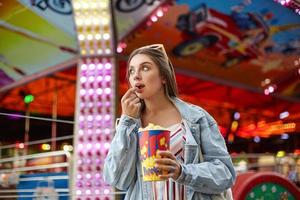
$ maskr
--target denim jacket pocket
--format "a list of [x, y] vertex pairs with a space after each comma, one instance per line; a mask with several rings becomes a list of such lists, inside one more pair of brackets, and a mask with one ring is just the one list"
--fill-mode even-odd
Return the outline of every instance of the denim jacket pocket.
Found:
[[198, 155], [198, 145], [190, 144], [185, 144], [184, 147], [184, 154], [185, 162], [183, 163], [188, 164], [195, 163], [196, 160], [199, 160], [197, 159]]

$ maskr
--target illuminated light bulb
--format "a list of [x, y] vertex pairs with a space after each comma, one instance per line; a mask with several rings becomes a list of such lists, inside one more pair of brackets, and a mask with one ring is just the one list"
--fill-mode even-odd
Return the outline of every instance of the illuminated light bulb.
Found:
[[253, 139], [255, 143], [259, 143], [261, 140], [259, 136], [255, 136], [254, 139]]
[[81, 4], [78, 2], [74, 2], [73, 6], [74, 4], [74, 9], [77, 10], [81, 8]]
[[95, 54], [95, 51], [92, 49], [89, 51], [91, 55]]
[[269, 95], [269, 90], [267, 89], [265, 89], [264, 92], [265, 95]]
[[151, 21], [153, 22], [155, 22], [159, 19], [155, 16], [151, 16]]
[[97, 68], [98, 70], [102, 70], [103, 69], [103, 65], [104, 64], [101, 63], [97, 64]]
[[85, 83], [87, 79], [86, 77], [82, 76], [80, 79], [80, 81], [81, 83]]
[[109, 117], [111, 116], [107, 114], [106, 116], [105, 114], [105, 120], [108, 121], [109, 121], [111, 117]]
[[[103, 89], [101, 88], [97, 88], [96, 91], [97, 94], [100, 95], [103, 93]], [[98, 116], [97, 115], [97, 117], [98, 117]]]
[[240, 119], [240, 113], [239, 112], [235, 112], [234, 115], [234, 119], [236, 120]]
[[91, 115], [90, 115], [87, 117], [88, 121], [92, 121], [93, 120], [93, 116]]
[[110, 94], [111, 93], [111, 89], [109, 88], [105, 88], [105, 92], [106, 94]]
[[103, 26], [104, 26], [108, 25], [109, 21], [109, 19], [107, 18], [103, 18], [101, 21]]
[[97, 52], [99, 55], [103, 54], [103, 50], [102, 49], [98, 49]]
[[100, 143], [96, 143], [96, 148], [99, 149], [101, 148], [101, 144]]
[[109, 194], [110, 190], [109, 192], [109, 189], [105, 189], [104, 192], [104, 194]]
[[158, 17], [162, 17], [163, 15], [163, 11], [162, 10], [158, 10], [156, 14]]
[[87, 179], [90, 179], [91, 178], [91, 174], [87, 173], [86, 176]]
[[108, 149], [110, 146], [110, 144], [106, 142], [104, 145], [104, 148]]
[[96, 40], [100, 40], [102, 38], [101, 34], [97, 33], [95, 36], [95, 38]]
[[117, 47], [117, 52], [120, 53], [124, 50], [123, 49], [122, 47]]
[[102, 9], [107, 9], [108, 7], [108, 3], [107, 3], [103, 1], [102, 1], [99, 3], [99, 7]]
[[110, 75], [106, 75], [105, 78], [105, 79], [107, 82], [111, 81], [111, 76]]
[[97, 76], [97, 81], [100, 82], [103, 80], [103, 76]]
[[87, 65], [86, 64], [82, 64], [81, 66], [81, 70], [87, 70]]
[[82, 49], [81, 52], [82, 55], [86, 55], [86, 50], [84, 49]]
[[93, 35], [92, 34], [88, 34], [87, 37], [88, 40], [92, 40], [93, 39]]
[[105, 53], [108, 54], [112, 53], [111, 52], [111, 51], [108, 47], [106, 50], [105, 48]]
[[85, 194], [90, 195], [91, 193], [91, 189], [90, 191], [89, 189], [85, 191]]
[[104, 131], [104, 132], [106, 135], [110, 134], [110, 129], [106, 128]]
[[96, 66], [94, 65], [96, 64], [91, 63], [93, 64], [89, 64], [89, 68], [90, 70], [94, 70]]
[[81, 174], [77, 174], [77, 179], [80, 179], [78, 180], [82, 179], [82, 175]]
[[94, 93], [94, 89], [89, 89], [88, 91], [89, 95], [92, 95]]
[[80, 95], [82, 96], [86, 94], [86, 90], [84, 89], [80, 89]]
[[280, 113], [279, 118], [282, 119], [283, 119], [289, 116], [289, 112], [287, 111]]
[[78, 145], [78, 149], [83, 149], [83, 144], [81, 143], [79, 144]]
[[91, 20], [90, 19], [86, 19], [84, 22], [84, 24], [88, 26], [91, 25]]
[[[84, 132], [81, 128], [78, 132], [80, 136], [81, 134], [81, 137], [84, 133]], [[81, 115], [80, 117], [82, 117]]]
[[90, 143], [87, 144], [87, 149], [91, 149], [92, 148], [92, 144]]
[[80, 190], [76, 190], [76, 195], [81, 195], [82, 193], [82, 191]]
[[147, 21], [146, 25], [149, 27], [153, 24], [152, 23], [151, 21]]
[[103, 38], [104, 40], [108, 40], [110, 38], [110, 34], [109, 33], [105, 33], [104, 35], [103, 33]]
[[269, 93], [273, 93], [275, 89], [273, 86], [269, 86], [268, 89]]
[[105, 66], [106, 69], [109, 70], [110, 70], [112, 66], [111, 63], [106, 63]]
[[79, 40], [81, 41], [85, 39], [85, 36], [83, 34], [79, 34], [78, 37]]

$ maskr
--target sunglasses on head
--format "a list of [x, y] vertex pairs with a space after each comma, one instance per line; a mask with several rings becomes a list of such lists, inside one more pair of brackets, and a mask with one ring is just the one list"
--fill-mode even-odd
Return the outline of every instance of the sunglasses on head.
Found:
[[168, 59], [168, 57], [164, 47], [163, 44], [151, 44], [153, 45], [149, 45], [141, 47], [140, 49], [148, 48], [155, 49], [160, 49], [163, 53], [166, 59]]

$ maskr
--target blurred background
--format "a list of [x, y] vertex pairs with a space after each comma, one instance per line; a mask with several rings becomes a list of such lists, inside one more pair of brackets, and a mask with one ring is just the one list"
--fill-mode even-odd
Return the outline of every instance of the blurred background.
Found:
[[296, 0], [202, 0], [196, 1], [186, 0], [49, 0], [0, 0], [0, 199], [27, 199], [47, 197], [54, 199], [122, 199], [124, 192], [109, 187], [102, 179], [102, 165], [114, 132], [114, 120], [121, 115], [119, 100], [128, 88], [125, 76], [127, 59], [131, 51], [141, 46], [157, 43], [163, 43], [175, 68], [180, 97], [207, 110], [218, 122], [220, 131], [224, 138], [239, 176], [233, 190], [235, 199], [298, 199], [300, 195], [300, 11], [300, 2]]

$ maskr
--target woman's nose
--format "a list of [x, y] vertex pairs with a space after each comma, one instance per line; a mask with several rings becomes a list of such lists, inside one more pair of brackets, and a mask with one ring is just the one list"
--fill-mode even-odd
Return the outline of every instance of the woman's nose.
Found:
[[133, 78], [135, 79], [133, 80], [140, 80], [141, 78], [140, 74], [137, 70], [134, 74]]

